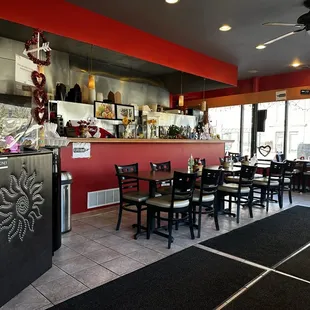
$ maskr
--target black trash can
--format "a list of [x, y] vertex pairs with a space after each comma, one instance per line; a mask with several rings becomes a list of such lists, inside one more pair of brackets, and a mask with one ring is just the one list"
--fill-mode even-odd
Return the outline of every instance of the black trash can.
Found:
[[71, 173], [70, 173], [66, 171], [62, 171], [61, 174], [61, 233], [65, 233], [70, 231], [71, 229], [71, 185], [73, 181]]

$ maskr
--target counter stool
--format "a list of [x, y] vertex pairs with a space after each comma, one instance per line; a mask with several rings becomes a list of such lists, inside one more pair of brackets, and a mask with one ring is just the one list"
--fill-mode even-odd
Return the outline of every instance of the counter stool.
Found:
[[[122, 173], [129, 172], [138, 172], [138, 163], [127, 165], [120, 166], [115, 164], [116, 174], [118, 178], [120, 197], [119, 213], [116, 228], [116, 230], [119, 230], [121, 223], [123, 210], [135, 213], [137, 214], [137, 224], [132, 225], [138, 229], [134, 237], [135, 240], [141, 232], [141, 228], [147, 229], [141, 226], [141, 212], [146, 210], [146, 206], [144, 207], [146, 201], [149, 197], [149, 192], [144, 192], [139, 190], [139, 180], [123, 176], [122, 177]], [[136, 208], [132, 208], [133, 205]]]

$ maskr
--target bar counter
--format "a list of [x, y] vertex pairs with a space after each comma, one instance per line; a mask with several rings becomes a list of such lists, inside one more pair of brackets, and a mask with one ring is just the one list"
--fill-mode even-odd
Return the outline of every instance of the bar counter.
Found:
[[[134, 163], [139, 163], [139, 170], [150, 170], [150, 162], [158, 162], [171, 161], [172, 169], [187, 168], [187, 161], [191, 154], [195, 157], [206, 158], [207, 165], [219, 165], [219, 157], [224, 157], [225, 148], [225, 144], [234, 142], [230, 140], [199, 140], [177, 139], [122, 139], [72, 138], [68, 147], [61, 149], [61, 156], [62, 170], [70, 172], [73, 176], [72, 193], [72, 213], [78, 213], [87, 211], [88, 199], [88, 193], [103, 190], [117, 188], [118, 186], [114, 165], [124, 165]], [[86, 159], [72, 159], [72, 142], [88, 143], [91, 143], [91, 157]], [[147, 184], [141, 184], [142, 189], [148, 189]]]

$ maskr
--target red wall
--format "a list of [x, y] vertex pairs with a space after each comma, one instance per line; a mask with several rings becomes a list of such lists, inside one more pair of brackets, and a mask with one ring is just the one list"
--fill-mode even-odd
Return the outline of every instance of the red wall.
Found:
[[[160, 162], [171, 160], [172, 165], [172, 169], [181, 168], [186, 169], [188, 159], [191, 154], [195, 157], [206, 158], [208, 165], [215, 165], [219, 164], [218, 158], [224, 156], [224, 143], [211, 144], [201, 143], [164, 144], [154, 143], [127, 143], [123, 144], [119, 143], [91, 143], [91, 159], [72, 159], [72, 147], [71, 145], [61, 150], [62, 170], [71, 172], [73, 177], [72, 192], [72, 213], [78, 213], [87, 211], [87, 192], [119, 187], [118, 186], [117, 179], [115, 175], [114, 164], [122, 165], [139, 162], [139, 170], [150, 170], [149, 161]], [[144, 184], [144, 188], [147, 189], [148, 184]]]
[[74, 5], [63, 0], [54, 0], [46, 2], [41, 0], [12, 0], [8, 1], [1, 1], [0, 18], [43, 30], [80, 41], [99, 46], [148, 61], [189, 73], [225, 83], [231, 85], [236, 85], [237, 81], [237, 66], [220, 61], [189, 49], [172, 43], [132, 27]]
[[[222, 89], [207, 91], [205, 93], [205, 98], [212, 98], [226, 96], [249, 93], [262, 91], [266, 91], [280, 89], [290, 88], [310, 85], [310, 70], [303, 70], [299, 71], [268, 76], [258, 77], [252, 78], [254, 79], [239, 80], [236, 87], [231, 87]], [[197, 100], [203, 98], [203, 92], [185, 93], [185, 101]], [[177, 105], [178, 99], [178, 95], [172, 97], [173, 106]]]

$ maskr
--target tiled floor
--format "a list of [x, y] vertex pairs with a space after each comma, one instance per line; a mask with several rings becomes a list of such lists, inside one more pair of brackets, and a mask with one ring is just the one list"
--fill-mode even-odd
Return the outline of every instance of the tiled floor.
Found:
[[[142, 236], [137, 240], [133, 239], [134, 229], [130, 228], [135, 221], [135, 215], [124, 211], [122, 226], [120, 231], [115, 231], [118, 207], [108, 208], [75, 215], [73, 217], [72, 231], [63, 235], [62, 241], [63, 245], [55, 254], [53, 258], [53, 267], [47, 272], [4, 306], [0, 310], [15, 309], [26, 310], [46, 309], [65, 300], [131, 272], [181, 250], [205, 240], [273, 214], [280, 211], [277, 204], [270, 204], [270, 212], [266, 216], [266, 211], [260, 208], [254, 208], [254, 218], [250, 220], [247, 209], [242, 210], [240, 224], [237, 225], [235, 219], [220, 215], [220, 231], [216, 231], [212, 218], [204, 217], [201, 239], [190, 240], [189, 227], [181, 226], [178, 231], [174, 231], [175, 240], [170, 250], [167, 249], [167, 239], [154, 235], [148, 240]], [[293, 205], [290, 205], [285, 198], [284, 208], [288, 208], [294, 205], [310, 205], [310, 194], [297, 194], [293, 195]]]

